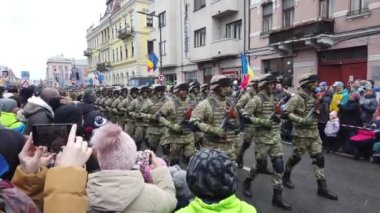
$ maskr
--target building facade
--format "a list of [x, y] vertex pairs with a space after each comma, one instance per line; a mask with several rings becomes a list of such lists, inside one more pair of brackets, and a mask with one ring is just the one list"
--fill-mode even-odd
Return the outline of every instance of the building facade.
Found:
[[152, 28], [146, 16], [137, 12], [148, 12], [152, 4], [152, 0], [106, 0], [106, 13], [101, 17], [99, 25], [91, 26], [87, 31], [87, 37], [88, 48], [84, 51], [84, 55], [88, 57], [89, 72], [89, 76], [93, 77], [96, 72], [101, 72], [105, 78], [105, 84], [112, 85], [117, 84], [126, 85], [131, 77], [153, 76], [157, 73], [147, 73], [147, 66], [148, 55], [147, 44], [147, 40], [149, 39]]
[[80, 85], [85, 83], [87, 68], [87, 62], [85, 59], [65, 58], [64, 55], [59, 55], [52, 57], [47, 60], [47, 65], [45, 82], [47, 86], [52, 87], [63, 88], [67, 86]]
[[311, 72], [319, 74], [321, 79], [331, 84], [334, 81], [341, 80], [345, 82], [355, 79], [372, 79], [380, 83], [380, 25], [380, 0], [374, 0], [250, 0], [250, 48], [249, 52], [251, 65], [256, 73], [278, 73], [287, 86], [298, 86], [298, 80], [303, 73]]

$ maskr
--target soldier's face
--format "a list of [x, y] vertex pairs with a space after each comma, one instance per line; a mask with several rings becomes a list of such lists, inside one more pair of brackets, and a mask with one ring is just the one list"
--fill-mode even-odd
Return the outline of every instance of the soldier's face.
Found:
[[199, 88], [197, 87], [193, 89], [193, 93], [198, 94], [199, 94]]
[[225, 97], [229, 95], [230, 94], [232, 94], [232, 88], [229, 86], [226, 85], [218, 87], [217, 92], [217, 94], [221, 96], [221, 97]]
[[157, 91], [156, 92], [155, 91], [156, 97], [161, 98], [163, 96], [163, 92], [161, 91]]
[[186, 99], [188, 94], [188, 91], [186, 90], [179, 90], [178, 95], [181, 99]]
[[128, 94], [129, 93], [126, 92], [122, 93], [122, 97], [126, 98]]
[[133, 99], [137, 98], [138, 94], [136, 92], [132, 92], [134, 93], [131, 93], [132, 98], [135, 98]]
[[268, 83], [264, 85], [264, 89], [268, 94], [272, 94], [274, 90], [274, 84], [272, 83]]
[[147, 98], [149, 93], [147, 92], [149, 91], [143, 91], [142, 93], [142, 97], [145, 98]]
[[204, 92], [203, 93], [206, 95], [208, 95], [210, 90], [206, 89], [202, 91]]
[[118, 93], [114, 93], [113, 95], [116, 99], [119, 95]]

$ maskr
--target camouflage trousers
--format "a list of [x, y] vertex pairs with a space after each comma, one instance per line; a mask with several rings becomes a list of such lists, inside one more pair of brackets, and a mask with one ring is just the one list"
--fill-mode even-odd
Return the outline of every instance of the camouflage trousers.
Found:
[[202, 132], [196, 131], [195, 133], [194, 131], [195, 141], [195, 146], [198, 150], [202, 145], [204, 140], [204, 133]]
[[148, 148], [149, 146], [149, 144], [147, 144], [147, 135], [146, 133], [147, 127], [145, 126], [136, 126], [134, 133], [134, 137], [133, 137], [136, 143], [137, 147], [137, 148], [139, 151], [143, 142], [145, 142], [147, 146]]
[[[309, 153], [310, 157], [312, 157], [322, 153], [322, 142], [320, 138], [321, 137], [316, 137], [310, 138], [304, 137], [294, 136], [292, 141], [293, 147], [293, 155], [300, 156], [300, 157], [307, 152]], [[323, 179], [325, 179], [325, 175], [324, 168], [319, 167], [315, 164], [313, 164], [315, 176], [318, 180]], [[290, 170], [294, 167], [291, 167]]]
[[132, 137], [134, 137], [136, 126], [135, 122], [133, 122], [130, 120], [126, 122], [126, 132]]
[[[238, 156], [240, 154], [244, 154], [244, 153], [249, 147], [252, 142], [255, 135], [255, 131], [254, 127], [250, 126], [246, 126], [244, 129], [244, 131], [240, 133], [240, 137], [239, 142], [236, 147], [235, 152], [236, 150], [236, 156]], [[243, 145], [244, 143], [244, 147]]]
[[160, 144], [161, 146], [161, 141], [163, 140], [166, 130], [166, 128], [165, 127], [161, 127], [149, 126], [147, 129], [147, 136], [149, 143], [151, 149], [156, 151]]
[[236, 161], [236, 156], [237, 158], [236, 151], [237, 150], [239, 150], [239, 144], [240, 138], [238, 134], [236, 137], [232, 138], [227, 142], [216, 142], [210, 141], [205, 138], [205, 140], [202, 147], [205, 148], [209, 148], [218, 149], [225, 152], [231, 159], [231, 160]]
[[169, 142], [170, 140], [170, 154], [169, 159], [171, 160], [175, 159], [180, 160], [182, 156], [182, 154], [185, 158], [189, 158], [195, 153], [194, 140], [194, 134], [195, 133], [192, 132], [185, 134], [171, 134], [170, 132], [167, 138]]

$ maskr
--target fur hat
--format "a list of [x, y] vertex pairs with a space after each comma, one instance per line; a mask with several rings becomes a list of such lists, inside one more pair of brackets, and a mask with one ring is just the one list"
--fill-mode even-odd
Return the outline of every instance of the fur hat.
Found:
[[123, 132], [122, 128], [115, 124], [109, 122], [103, 126], [95, 130], [90, 142], [96, 152], [99, 164], [101, 170], [129, 170], [133, 168], [136, 161], [137, 149], [134, 141], [127, 133]]

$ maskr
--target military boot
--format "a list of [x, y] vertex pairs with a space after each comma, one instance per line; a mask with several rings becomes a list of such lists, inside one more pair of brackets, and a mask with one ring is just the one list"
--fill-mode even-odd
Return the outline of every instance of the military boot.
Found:
[[237, 167], [241, 169], [241, 167], [242, 169], [244, 165], [243, 161], [243, 157], [242, 153], [238, 153], [240, 154], [238, 155], [236, 160], [237, 166]]
[[265, 159], [263, 160], [257, 160], [257, 172], [260, 174], [273, 175], [273, 172], [269, 170], [268, 171], [267, 164], [267, 160]]
[[283, 181], [282, 181], [284, 186], [288, 187], [286, 188], [294, 189], [295, 186], [294, 185], [291, 180], [290, 175], [291, 177], [291, 170], [287, 169], [286, 170], [283, 175]]
[[283, 200], [282, 193], [282, 189], [280, 188], [274, 188], [273, 190], [273, 194], [272, 203], [273, 205], [278, 207], [284, 210], [292, 210], [292, 206]]
[[253, 180], [253, 178], [249, 177], [248, 177], [244, 180], [243, 185], [243, 194], [247, 197], [251, 198], [252, 196], [251, 187], [251, 183]]
[[318, 186], [318, 194], [319, 196], [327, 198], [333, 200], [338, 200], [338, 196], [335, 194], [329, 191], [327, 187], [326, 180], [320, 179], [321, 180], [317, 180]]

